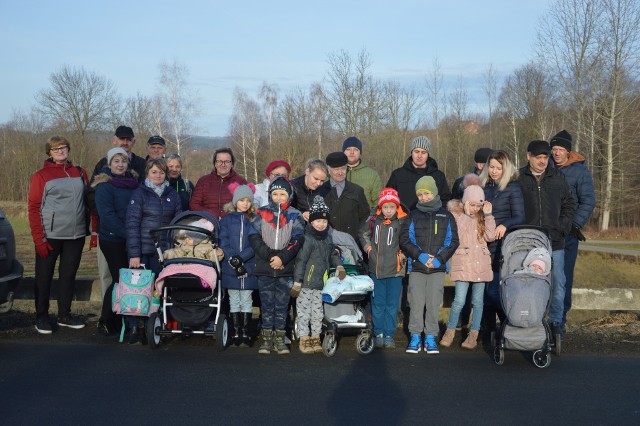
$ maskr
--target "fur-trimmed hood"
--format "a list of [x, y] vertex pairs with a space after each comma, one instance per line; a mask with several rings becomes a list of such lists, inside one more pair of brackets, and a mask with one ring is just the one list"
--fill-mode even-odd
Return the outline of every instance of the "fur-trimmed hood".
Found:
[[[96, 175], [91, 185], [92, 188], [96, 188], [100, 184], [109, 182], [114, 176], [112, 175], [110, 171], [104, 171], [97, 175]], [[138, 179], [138, 173], [134, 170], [128, 170], [123, 177], [133, 177]]]

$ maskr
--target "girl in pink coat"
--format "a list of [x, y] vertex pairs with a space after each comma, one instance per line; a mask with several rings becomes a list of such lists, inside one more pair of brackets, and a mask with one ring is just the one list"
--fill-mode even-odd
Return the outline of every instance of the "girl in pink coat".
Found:
[[473, 311], [471, 329], [466, 339], [461, 346], [467, 349], [475, 349], [482, 316], [484, 288], [485, 284], [493, 279], [493, 274], [491, 266], [491, 255], [486, 243], [495, 240], [495, 220], [492, 214], [492, 204], [485, 200], [484, 191], [480, 186], [470, 185], [465, 189], [462, 200], [450, 200], [447, 207], [456, 220], [460, 244], [450, 261], [450, 269], [451, 279], [455, 281], [455, 297], [451, 307], [447, 329], [440, 342], [443, 347], [449, 347], [452, 343], [455, 336], [455, 328], [467, 295], [468, 288], [472, 283], [472, 307]]

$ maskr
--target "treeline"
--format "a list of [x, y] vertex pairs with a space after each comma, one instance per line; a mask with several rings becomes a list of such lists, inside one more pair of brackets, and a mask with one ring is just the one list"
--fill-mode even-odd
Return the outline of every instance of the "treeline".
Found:
[[[533, 139], [548, 139], [564, 128], [573, 135], [573, 149], [584, 155], [598, 191], [598, 205], [592, 221], [605, 231], [611, 226], [639, 226], [640, 220], [639, 166], [640, 94], [640, 4], [633, 0], [558, 0], [541, 19], [536, 40], [536, 56], [504, 78], [489, 64], [482, 75], [483, 110], [480, 114], [473, 108], [463, 75], [456, 84], [446, 84], [444, 69], [436, 57], [421, 83], [406, 85], [392, 79], [376, 79], [372, 72], [372, 60], [365, 49], [355, 55], [342, 51], [328, 55], [324, 80], [283, 94], [276, 85], [264, 83], [253, 97], [247, 93], [255, 88], [236, 88], [228, 139], [238, 159], [236, 170], [254, 182], [262, 181], [266, 164], [273, 159], [282, 158], [293, 164], [294, 176], [302, 174], [306, 158], [324, 158], [327, 153], [340, 148], [345, 136], [356, 135], [364, 142], [363, 159], [380, 173], [383, 181], [408, 158], [411, 138], [425, 133], [433, 142], [432, 155], [451, 183], [473, 167], [473, 151], [483, 146], [507, 150], [520, 167], [526, 163], [526, 145]], [[169, 141], [170, 149], [185, 156], [185, 175], [193, 181], [210, 171], [213, 146], [206, 150], [192, 144], [199, 101], [188, 88], [188, 69], [177, 62], [160, 64], [159, 92], [120, 99], [107, 77], [67, 66], [51, 74], [51, 87], [41, 90], [30, 113], [15, 113], [13, 119], [0, 127], [0, 154], [5, 178], [0, 186], [0, 199], [26, 200], [29, 175], [42, 165], [45, 138], [55, 133], [66, 135], [73, 142], [72, 160], [91, 168], [110, 146], [110, 138], [116, 126], [125, 123], [133, 127], [138, 141], [134, 151], [143, 156], [147, 137], [159, 133]]]

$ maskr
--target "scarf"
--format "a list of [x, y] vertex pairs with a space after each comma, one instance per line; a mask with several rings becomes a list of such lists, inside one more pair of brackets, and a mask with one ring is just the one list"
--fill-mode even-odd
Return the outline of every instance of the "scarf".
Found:
[[138, 180], [130, 174], [126, 173], [125, 175], [119, 176], [113, 175], [109, 182], [112, 185], [117, 188], [123, 188], [134, 189], [138, 187]]
[[416, 206], [417, 209], [422, 212], [434, 212], [438, 210], [442, 207], [442, 203], [440, 199], [439, 195], [436, 195], [434, 199], [428, 202], [422, 203], [417, 203]]
[[328, 226], [324, 231], [320, 231], [316, 230], [310, 223], [307, 226], [310, 228], [307, 230], [312, 236], [318, 240], [324, 240], [328, 236], [329, 228]]
[[149, 188], [153, 190], [160, 198], [165, 188], [169, 186], [169, 182], [165, 180], [162, 184], [158, 185], [153, 184], [150, 180], [149, 178], [145, 178], [144, 185]]

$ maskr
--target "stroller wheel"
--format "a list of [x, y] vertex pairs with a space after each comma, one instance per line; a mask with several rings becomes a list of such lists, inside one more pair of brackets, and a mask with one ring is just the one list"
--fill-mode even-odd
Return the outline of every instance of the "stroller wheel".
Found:
[[496, 344], [496, 334], [495, 330], [490, 332], [490, 343], [492, 348], [495, 348]]
[[549, 366], [551, 361], [551, 357], [549, 352], [544, 352], [544, 354], [542, 350], [538, 350], [534, 352], [532, 357], [534, 365], [539, 368], [545, 368]]
[[494, 354], [494, 362], [498, 365], [502, 365], [504, 362], [504, 349], [498, 346], [495, 346], [493, 356]]
[[162, 323], [159, 316], [157, 312], [153, 312], [149, 317], [147, 321], [146, 328], [147, 341], [152, 349], [155, 349], [159, 346], [161, 339], [159, 332], [162, 327]]
[[328, 357], [334, 356], [337, 349], [338, 344], [337, 339], [335, 333], [331, 332], [326, 332], [322, 344], [323, 353]]
[[361, 333], [357, 338], [355, 343], [356, 349], [359, 354], [364, 355], [370, 354], [373, 350], [374, 346], [374, 342], [372, 336], [372, 334], [368, 333]]
[[220, 314], [217, 321], [216, 326], [216, 336], [217, 346], [218, 350], [222, 351], [228, 346], [229, 342], [229, 326], [227, 318], [224, 314]]

